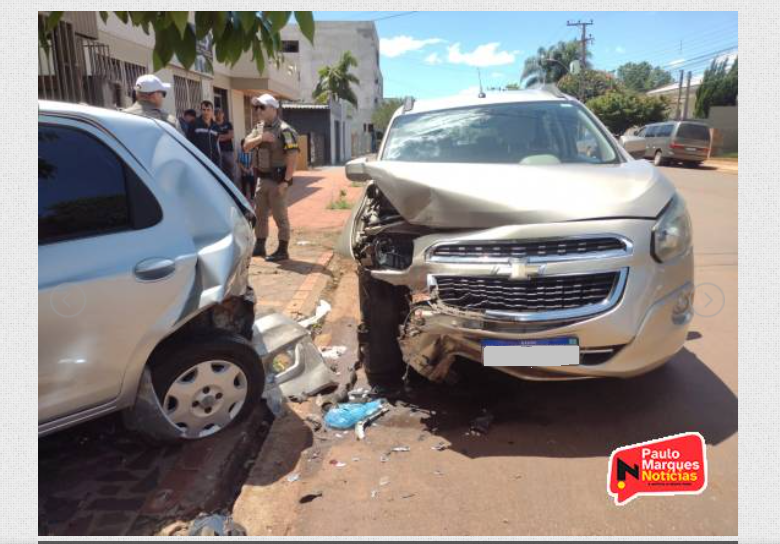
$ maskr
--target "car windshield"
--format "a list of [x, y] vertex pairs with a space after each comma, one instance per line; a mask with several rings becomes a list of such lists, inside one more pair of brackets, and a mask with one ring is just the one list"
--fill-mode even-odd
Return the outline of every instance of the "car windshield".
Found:
[[393, 121], [381, 159], [392, 161], [542, 165], [573, 163], [605, 164], [619, 162], [619, 155], [585, 109], [577, 105], [565, 102], [535, 102], [477, 106], [414, 114], [401, 115]]
[[681, 123], [677, 131], [677, 137], [680, 138], [708, 141], [710, 140], [709, 130], [707, 126], [697, 124]]

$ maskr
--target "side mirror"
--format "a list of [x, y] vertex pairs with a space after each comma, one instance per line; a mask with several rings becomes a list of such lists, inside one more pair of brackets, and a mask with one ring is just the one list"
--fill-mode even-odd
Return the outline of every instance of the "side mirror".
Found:
[[356, 182], [367, 182], [370, 178], [365, 167], [367, 160], [366, 156], [349, 161], [345, 166], [346, 177], [351, 181]]
[[579, 60], [574, 60], [570, 63], [569, 70], [570, 74], [574, 75], [578, 75], [581, 71], [581, 64]]

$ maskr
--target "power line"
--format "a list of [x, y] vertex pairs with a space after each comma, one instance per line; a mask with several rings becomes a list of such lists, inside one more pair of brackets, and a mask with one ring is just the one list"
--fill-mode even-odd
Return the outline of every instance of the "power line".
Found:
[[406, 16], [414, 14], [419, 13], [419, 11], [411, 11], [407, 12], [397, 13], [396, 14], [370, 19], [371, 22], [380, 21], [389, 19], [393, 18]]

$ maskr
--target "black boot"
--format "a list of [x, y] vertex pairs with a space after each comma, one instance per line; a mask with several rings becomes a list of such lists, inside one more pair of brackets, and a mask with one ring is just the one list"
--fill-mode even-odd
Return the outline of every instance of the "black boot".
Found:
[[288, 248], [288, 241], [279, 240], [279, 245], [276, 251], [272, 254], [266, 257], [266, 261], [271, 262], [275, 262], [287, 260], [289, 259]]
[[264, 239], [256, 239], [256, 241], [253, 252], [253, 257], [266, 257], [266, 250], [265, 246], [266, 240]]

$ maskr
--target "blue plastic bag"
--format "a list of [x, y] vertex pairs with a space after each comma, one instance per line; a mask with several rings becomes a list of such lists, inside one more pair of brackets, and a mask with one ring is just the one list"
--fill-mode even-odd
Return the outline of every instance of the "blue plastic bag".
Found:
[[356, 424], [380, 410], [382, 406], [382, 400], [377, 400], [365, 403], [347, 403], [341, 404], [329, 410], [324, 418], [325, 423], [328, 427], [336, 429], [348, 429], [353, 428]]

